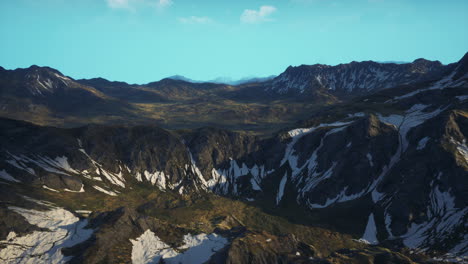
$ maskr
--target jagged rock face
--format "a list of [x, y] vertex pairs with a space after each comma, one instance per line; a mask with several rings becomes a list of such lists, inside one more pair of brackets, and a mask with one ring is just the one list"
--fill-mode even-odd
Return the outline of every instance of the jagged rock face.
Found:
[[190, 150], [193, 155], [195, 162], [200, 169], [206, 180], [209, 180], [211, 175], [212, 169], [221, 167], [233, 159], [238, 159], [248, 154], [259, 150], [258, 140], [253, 136], [230, 132], [230, 131], [213, 128], [202, 128], [183, 136], [189, 150]]
[[[105, 164], [110, 164], [115, 163], [115, 160], [119, 160], [133, 171], [162, 171], [172, 177], [172, 183], [182, 180], [185, 169], [184, 164], [190, 164], [190, 160], [187, 154], [185, 146], [178, 137], [163, 129], [155, 127], [133, 127], [129, 128], [119, 127], [112, 128], [94, 127], [88, 127], [80, 138], [83, 147], [90, 156], [95, 157], [97, 162]], [[117, 163], [112, 170], [118, 170]]]
[[54, 189], [67, 189], [73, 191], [82, 191], [83, 180], [91, 180], [100, 188], [109, 189], [108, 185], [120, 189], [126, 189], [128, 179], [135, 180], [157, 186], [161, 189], [176, 189], [182, 192], [188, 192], [193, 188], [203, 188], [201, 174], [196, 173], [189, 153], [181, 138], [174, 134], [163, 129], [155, 127], [114, 127], [92, 126], [70, 130], [36, 127], [19, 121], [3, 120], [2, 125], [2, 162], [5, 175], [14, 174], [16, 180], [44, 186]]
[[[372, 187], [372, 182], [378, 180], [380, 169], [384, 167], [387, 162], [397, 150], [398, 140], [398, 133], [395, 128], [378, 120], [376, 116], [372, 115], [353, 122], [348, 126], [317, 130], [299, 139], [292, 149], [291, 154], [283, 161], [289, 161], [290, 166], [297, 158], [297, 165], [291, 166], [291, 172], [286, 171], [287, 177], [298, 187], [298, 195], [297, 199], [313, 208], [320, 208], [330, 202], [330, 198], [334, 197], [339, 198], [335, 201], [346, 201], [348, 194], [355, 194]], [[304, 166], [308, 167], [307, 176], [302, 175]], [[293, 153], [301, 154], [297, 157]]]
[[[439, 248], [442, 243], [447, 247], [453, 248], [461, 241], [467, 241], [458, 233], [459, 228], [464, 228], [462, 223], [466, 222], [467, 213], [465, 197], [466, 193], [466, 180], [467, 169], [462, 160], [460, 164], [460, 153], [456, 149], [456, 143], [452, 139], [450, 143], [446, 140], [458, 134], [447, 132], [453, 124], [446, 122], [454, 117], [454, 112], [447, 112], [411, 130], [406, 137], [409, 142], [407, 149], [402, 154], [399, 161], [382, 183], [379, 191], [386, 194], [378, 203], [384, 210], [386, 229], [390, 237], [403, 237], [403, 243], [410, 247], [426, 247]], [[466, 117], [459, 119], [461, 124], [466, 122]], [[462, 133], [466, 135], [467, 131], [465, 127]], [[447, 238], [446, 234], [452, 234], [451, 238]]]
[[281, 94], [313, 94], [319, 91], [329, 92], [333, 94], [341, 95], [346, 94], [363, 94], [381, 89], [393, 87], [404, 84], [414, 83], [426, 80], [437, 79], [453, 66], [443, 66], [439, 61], [430, 61], [422, 59], [418, 59], [411, 63], [404, 64], [382, 63], [378, 63], [370, 61], [362, 62], [354, 62], [347, 64], [341, 64], [336, 66], [322, 65], [303, 65], [296, 67], [290, 67], [283, 73], [274, 79], [271, 86], [265, 89]]

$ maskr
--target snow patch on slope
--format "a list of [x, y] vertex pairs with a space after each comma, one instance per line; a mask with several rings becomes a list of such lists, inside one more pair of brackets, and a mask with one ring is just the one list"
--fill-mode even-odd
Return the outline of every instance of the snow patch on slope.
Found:
[[336, 197], [332, 198], [327, 198], [327, 201], [323, 204], [317, 204], [311, 203], [308, 199], [307, 202], [309, 208], [314, 209], [318, 209], [325, 208], [333, 204], [338, 203], [354, 200], [363, 196], [366, 192], [366, 190], [364, 190], [358, 193], [350, 194], [346, 194], [348, 187], [345, 187]]
[[27, 167], [24, 160], [20, 157], [7, 152], [10, 156], [10, 157], [14, 159], [8, 160], [6, 160], [6, 162], [18, 169], [23, 170], [27, 172], [32, 175], [36, 175], [34, 170], [31, 168]]
[[254, 165], [250, 168], [243, 162], [240, 167], [239, 164], [236, 160], [231, 159], [230, 163], [228, 168], [222, 169], [212, 169], [212, 176], [210, 180], [206, 181], [206, 186], [212, 190], [217, 192], [221, 194], [227, 194], [231, 192], [236, 195], [240, 193], [238, 191], [237, 180], [238, 178], [251, 174], [252, 177], [250, 181], [253, 189], [258, 191], [262, 190], [260, 186], [263, 179], [268, 174], [274, 171], [266, 171], [264, 165], [260, 166]]
[[[188, 165], [186, 165], [186, 170], [187, 170], [194, 174], [197, 178], [200, 184], [199, 186], [204, 190], [205, 190], [210, 187], [208, 181], [206, 181], [203, 175], [197, 165], [189, 148], [187, 146], [187, 151], [189, 154], [190, 160], [190, 164]], [[198, 185], [196, 183], [195, 187], [198, 189]], [[184, 144], [186, 143], [184, 142], [183, 142]]]
[[[462, 78], [455, 81], [451, 80], [456, 73], [456, 71], [453, 71], [453, 72], [442, 79], [434, 83], [430, 86], [426, 88], [416, 90], [412, 92], [399, 96], [394, 97], [392, 100], [396, 101], [407, 98], [412, 97], [420, 93], [427, 91], [444, 89], [461, 87], [466, 84], [466, 80]], [[466, 75], [463, 77], [466, 78]]]
[[373, 213], [372, 212], [369, 216], [365, 231], [361, 239], [361, 240], [366, 241], [370, 244], [378, 244], [377, 234], [377, 230]]
[[16, 207], [9, 207], [9, 209], [23, 216], [30, 224], [34, 225], [47, 230], [41, 231], [35, 231], [29, 234], [23, 236], [19, 236], [13, 232], [10, 232], [6, 240], [0, 242], [0, 243], [6, 247], [0, 250], [0, 258], [7, 263], [67, 263], [72, 257], [65, 257], [61, 251], [62, 248], [71, 247], [85, 241], [92, 236], [93, 230], [84, 228], [88, 225], [87, 220], [81, 220], [70, 212], [58, 207], [51, 207], [46, 211], [40, 211], [27, 209]]
[[450, 250], [451, 255], [452, 254], [456, 254], [460, 256], [465, 256], [465, 259], [466, 257], [468, 261], [468, 234], [465, 234], [460, 243], [459, 243], [454, 247]]
[[371, 186], [373, 203], [376, 203], [383, 198], [383, 194], [377, 191], [378, 185], [400, 159], [403, 153], [407, 150], [409, 143], [407, 137], [408, 134], [411, 129], [420, 125], [430, 119], [435, 117], [441, 113], [444, 109], [440, 108], [434, 110], [430, 112], [425, 111], [432, 106], [416, 104], [407, 110], [403, 116], [399, 115], [381, 116], [383, 115], [378, 114], [378, 118], [383, 122], [393, 125], [397, 128], [399, 135], [399, 142], [397, 150], [390, 160], [389, 164], [384, 166], [381, 173]]
[[373, 167], [374, 166], [372, 154], [369, 153], [368, 152], [366, 156], [368, 160], [371, 167]]
[[103, 193], [107, 194], [111, 196], [117, 196], [117, 192], [116, 194], [115, 192], [106, 190], [98, 186], [93, 186], [93, 188]]
[[[91, 162], [95, 167], [96, 169], [96, 174], [104, 176], [107, 180], [109, 180], [112, 184], [117, 185], [123, 188], [125, 188], [125, 180], [123, 176], [122, 169], [119, 165], [120, 170], [119, 173], [113, 173], [108, 171], [103, 168], [103, 166], [90, 157], [84, 149], [80, 148], [79, 151], [83, 153]], [[95, 177], [94, 180], [99, 180], [100, 178]]]
[[450, 140], [456, 147], [458, 152], [464, 159], [467, 164], [468, 164], [468, 146], [466, 145], [466, 141], [464, 138], [462, 142], [460, 142], [458, 141], [453, 138], [450, 139]]
[[429, 197], [430, 203], [426, 212], [429, 220], [418, 224], [413, 222], [406, 234], [403, 236], [403, 242], [407, 247], [414, 248], [424, 248], [428, 246], [431, 241], [442, 240], [455, 230], [456, 227], [464, 224], [463, 219], [468, 212], [468, 208], [455, 208], [455, 197], [452, 196], [449, 191], [442, 192], [439, 186], [434, 186]]
[[71, 168], [68, 162], [68, 158], [64, 156], [58, 157], [54, 159], [46, 156], [33, 155], [32, 157], [28, 157], [24, 155], [17, 156], [12, 154], [9, 155], [14, 159], [6, 161], [17, 168], [27, 171], [31, 174], [35, 175], [34, 170], [26, 166], [26, 164], [31, 164], [39, 167], [46, 171], [53, 173], [65, 175], [69, 175], [71, 173], [78, 174], [79, 172]]
[[20, 182], [20, 181], [16, 179], [12, 176], [5, 170], [1, 170], [0, 173], [0, 179], [1, 179], [12, 182]]
[[287, 161], [288, 161], [291, 156], [293, 156], [294, 152], [293, 148], [297, 141], [304, 136], [313, 132], [320, 128], [325, 127], [339, 127], [346, 126], [352, 123], [354, 121], [349, 121], [351, 122], [339, 122], [329, 123], [319, 124], [318, 126], [307, 128], [299, 128], [288, 131], [288, 135], [292, 138], [292, 142], [289, 143], [286, 149], [285, 154], [280, 164], [281, 165], [282, 165]]
[[[297, 175], [308, 165], [309, 169], [313, 167], [313, 168], [317, 167], [314, 165], [316, 159], [318, 150], [323, 146], [323, 140], [329, 135], [340, 131], [344, 129], [348, 125], [354, 121], [349, 122], [337, 122], [325, 124], [321, 124], [315, 127], [307, 128], [300, 128], [289, 131], [288, 133], [292, 140], [287, 146], [285, 152], [284, 157], [280, 163], [280, 167], [287, 162], [288, 162], [292, 171], [292, 178], [296, 178]], [[326, 133], [323, 137], [320, 145], [314, 152], [309, 160], [301, 167], [297, 167], [298, 158], [297, 154], [294, 149], [294, 147], [299, 139], [306, 135], [311, 133], [322, 127], [335, 127]]]
[[83, 193], [85, 192], [84, 188], [84, 184], [83, 183], [79, 191], [76, 191], [68, 189], [64, 189], [64, 191], [68, 192], [77, 193]]
[[43, 185], [42, 188], [53, 192], [57, 192], [57, 193], [61, 191], [56, 190], [45, 185]]
[[425, 137], [419, 141], [416, 149], [419, 150], [420, 150], [424, 149], [427, 143], [430, 139], [429, 137]]
[[178, 248], [173, 248], [164, 242], [150, 230], [146, 230], [142, 235], [135, 240], [130, 240], [133, 246], [132, 249], [132, 263], [135, 264], [158, 263], [162, 259], [169, 264], [201, 264], [207, 262], [211, 257], [215, 253], [226, 246], [228, 243], [227, 239], [216, 234], [204, 234], [194, 235], [188, 234], [184, 236], [184, 245]]
[[[156, 171], [152, 173], [148, 172], [149, 171], [144, 171], [143, 175], [145, 176], [146, 180], [152, 184], [152, 185], [156, 186], [161, 190], [165, 190], [166, 188], [166, 176], [163, 171]], [[142, 181], [142, 178], [140, 174], [141, 173], [137, 173], [137, 180], [138, 180]]]
[[276, 204], [278, 205], [282, 198], [284, 194], [284, 190], [287, 180], [287, 174], [286, 172], [282, 179], [279, 185], [279, 187], [276, 199]]

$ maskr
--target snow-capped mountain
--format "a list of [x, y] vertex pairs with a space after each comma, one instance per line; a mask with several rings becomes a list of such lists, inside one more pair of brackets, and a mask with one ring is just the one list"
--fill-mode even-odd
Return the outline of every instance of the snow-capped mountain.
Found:
[[454, 65], [443, 66], [439, 61], [430, 61], [423, 59], [418, 59], [411, 63], [398, 64], [394, 63], [379, 63], [371, 61], [359, 62], [352, 62], [348, 64], [342, 64], [335, 66], [323, 65], [319, 64], [313, 65], [303, 65], [296, 67], [289, 66], [287, 70], [274, 79], [271, 85], [265, 89], [281, 94], [295, 93], [304, 94], [310, 94], [317, 90], [327, 91], [331, 93], [346, 94], [363, 94], [376, 91], [382, 89], [429, 80], [437, 79]]
[[47, 67], [41, 67], [34, 65], [28, 68], [12, 70], [7, 70], [0, 68], [1, 89], [3, 94], [14, 95], [26, 97], [45, 98], [55, 94], [68, 92], [71, 97], [75, 91], [76, 93], [80, 92], [84, 95], [89, 92], [89, 96], [105, 96], [94, 89], [94, 88], [81, 85], [73, 80], [72, 78], [65, 76], [57, 70]]

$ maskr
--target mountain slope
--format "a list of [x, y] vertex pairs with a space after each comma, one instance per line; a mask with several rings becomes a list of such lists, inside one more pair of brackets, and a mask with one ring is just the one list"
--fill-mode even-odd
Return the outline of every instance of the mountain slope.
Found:
[[6, 70], [0, 70], [0, 99], [2, 116], [12, 118], [28, 120], [38, 123], [52, 124], [69, 126], [81, 123], [83, 119], [88, 120], [101, 117], [107, 119], [108, 123], [113, 121], [111, 115], [116, 116], [127, 116], [131, 118], [133, 115], [133, 107], [127, 103], [111, 97], [103, 93], [92, 87], [81, 84], [53, 69], [46, 67], [32, 66], [26, 69]]
[[101, 92], [109, 96], [122, 100], [130, 102], [138, 103], [151, 102], [166, 102], [167, 99], [151, 91], [148, 91], [143, 89], [139, 89], [137, 85], [133, 85], [123, 82], [109, 81], [105, 79], [101, 78], [94, 78], [92, 79], [85, 79], [77, 80], [78, 83], [95, 88]]

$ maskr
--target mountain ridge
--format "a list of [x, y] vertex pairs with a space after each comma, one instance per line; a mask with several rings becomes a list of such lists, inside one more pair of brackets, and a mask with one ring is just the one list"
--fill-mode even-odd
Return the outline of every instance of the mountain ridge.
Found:
[[[335, 65], [321, 64], [320, 63], [314, 64], [302, 64], [297, 66], [289, 65], [283, 72], [283, 73], [291, 68], [296, 68], [305, 66], [310, 67], [322, 66], [331, 68], [345, 65], [354, 64], [368, 63], [385, 64], [394, 64], [398, 65], [407, 64], [433, 63], [438, 64], [442, 66], [448, 66], [456, 64], [457, 62], [447, 64], [443, 64], [437, 60], [428, 60], [424, 58], [419, 58], [409, 62], [398, 62], [398, 63], [390, 61], [388, 62], [384, 62], [371, 60], [359, 61], [353, 61], [346, 63], [340, 63]], [[280, 76], [278, 75], [272, 75], [265, 77], [246, 77], [235, 81], [234, 80], [235, 84], [216, 81], [218, 79], [222, 79], [225, 77], [220, 77], [212, 80], [204, 81], [195, 80], [186, 77], [182, 75], [175, 75], [171, 76], [165, 77], [160, 80], [166, 79], [170, 79], [179, 80], [187, 82], [198, 83], [214, 83], [221, 84], [236, 85], [245, 84], [244, 80], [245, 81], [254, 80], [255, 83], [257, 80], [268, 79]], [[94, 77], [90, 78], [74, 79], [80, 81], [87, 81], [96, 79], [105, 80], [109, 82], [126, 84], [131, 85], [145, 85], [145, 84], [157, 82], [158, 81], [151, 81], [147, 83], [143, 83], [139, 84], [116, 80], [111, 80], [101, 77]], [[48, 66], [31, 65], [31, 66], [24, 68], [7, 69], [1, 66], [0, 65], [0, 69], [7, 71], [23, 70], [30, 69], [44, 68], [54, 70], [63, 75], [60, 71], [57, 70]], [[63, 76], [71, 78], [70, 76]]]

